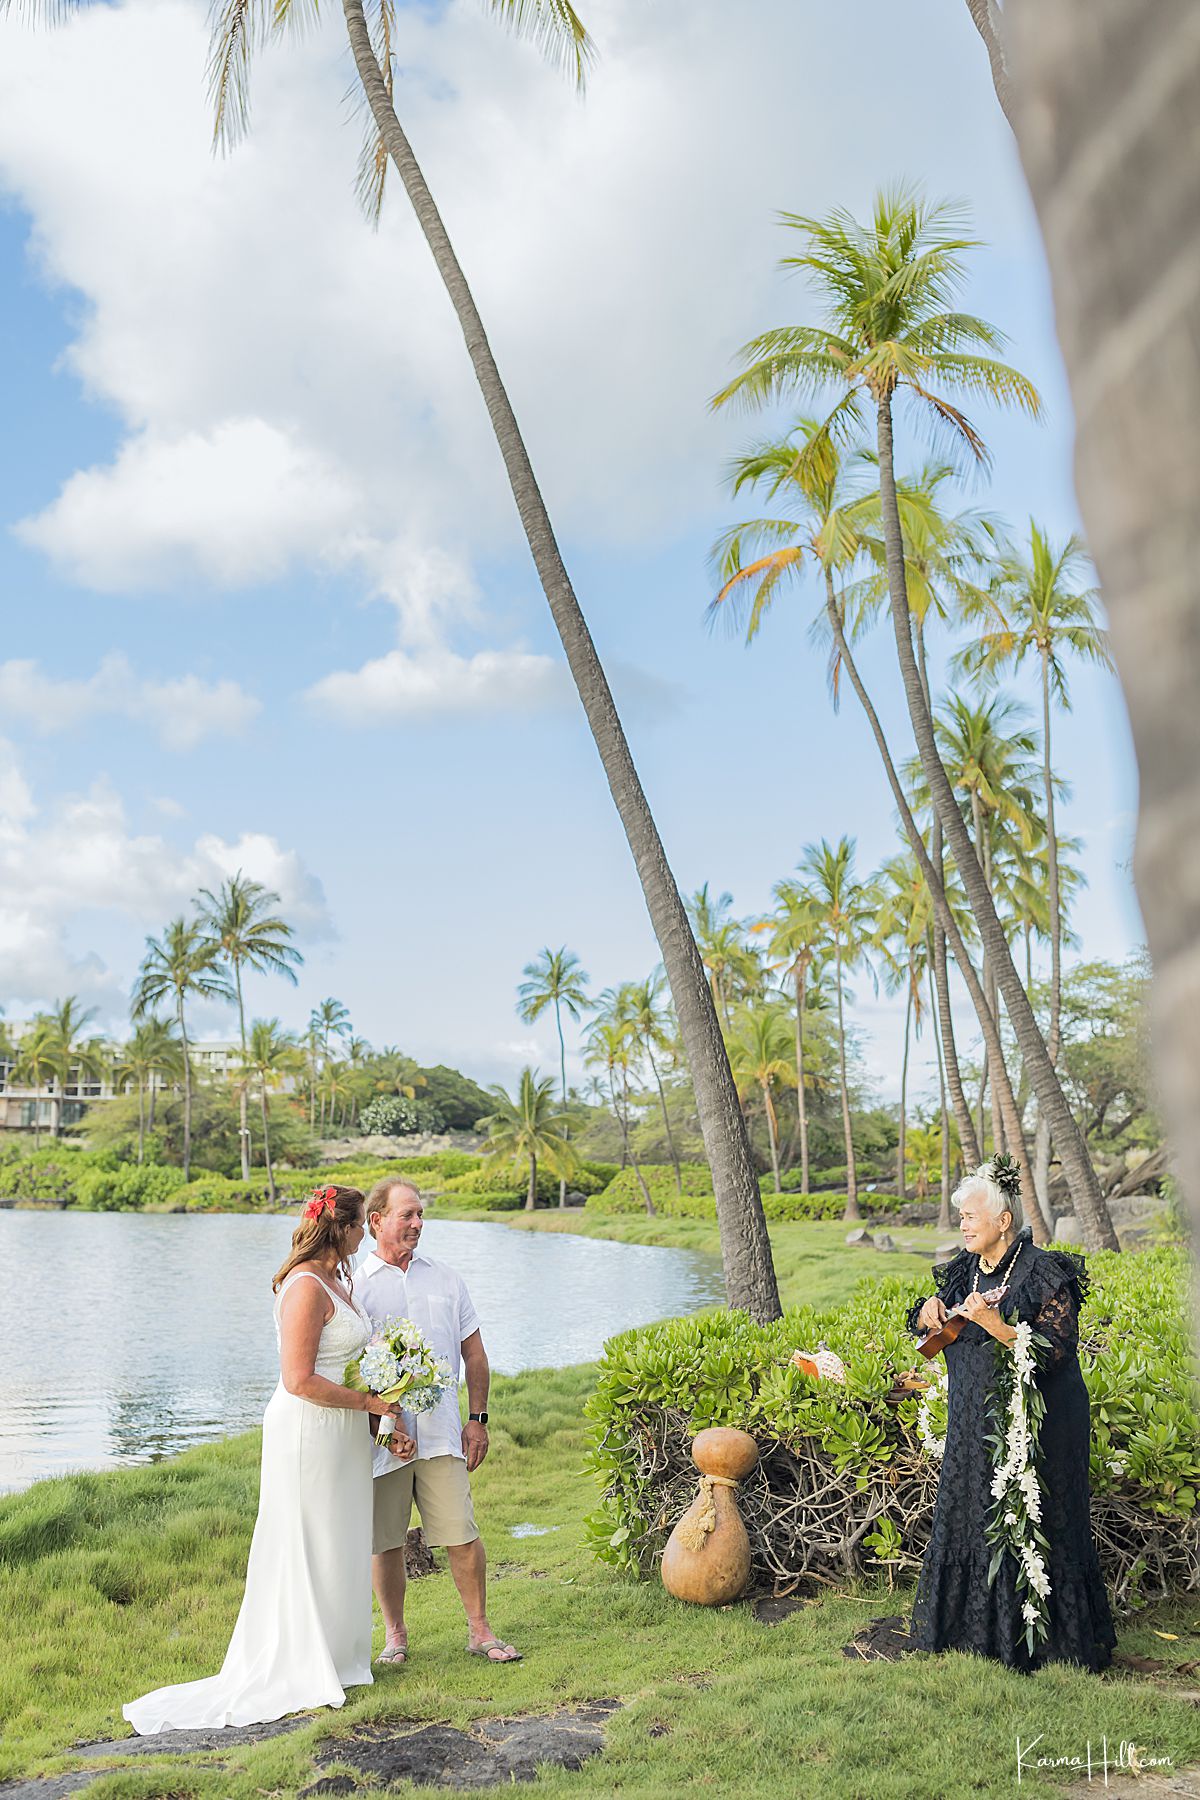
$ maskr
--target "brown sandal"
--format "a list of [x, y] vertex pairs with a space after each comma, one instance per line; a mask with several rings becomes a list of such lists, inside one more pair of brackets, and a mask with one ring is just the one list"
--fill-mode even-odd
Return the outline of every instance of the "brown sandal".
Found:
[[[473, 1646], [468, 1640], [467, 1650], [470, 1655], [482, 1657], [494, 1664], [505, 1664], [523, 1660], [522, 1654], [512, 1645], [496, 1638], [491, 1638]], [[501, 1651], [507, 1654], [492, 1656], [491, 1651]]]

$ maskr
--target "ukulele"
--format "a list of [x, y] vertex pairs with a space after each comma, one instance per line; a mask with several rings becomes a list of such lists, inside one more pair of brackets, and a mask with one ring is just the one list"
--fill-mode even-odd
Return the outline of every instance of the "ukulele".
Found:
[[[969, 1320], [961, 1303], [948, 1312], [942, 1324], [919, 1339], [916, 1348], [928, 1360], [944, 1351], [947, 1345], [958, 1339]], [[993, 1306], [997, 1305], [1007, 1291], [1008, 1283], [986, 1291], [981, 1296], [985, 1303]]]

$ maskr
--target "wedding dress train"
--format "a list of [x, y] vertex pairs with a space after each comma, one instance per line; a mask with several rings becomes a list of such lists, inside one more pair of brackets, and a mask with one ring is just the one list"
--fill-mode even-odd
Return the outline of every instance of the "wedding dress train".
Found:
[[[371, 1557], [372, 1511], [371, 1438], [364, 1413], [315, 1405], [287, 1392], [280, 1382], [264, 1414], [259, 1509], [250, 1550], [243, 1601], [222, 1668], [216, 1676], [156, 1690], [123, 1707], [123, 1715], [140, 1735], [176, 1729], [208, 1729], [272, 1721], [298, 1710], [344, 1704], [346, 1687], [371, 1683]], [[372, 1331], [366, 1315], [327, 1289], [335, 1311], [322, 1330], [314, 1371], [340, 1384], [346, 1362], [364, 1347]], [[277, 1338], [282, 1300], [297, 1279], [320, 1279], [309, 1271], [294, 1271], [283, 1284], [274, 1304]]]

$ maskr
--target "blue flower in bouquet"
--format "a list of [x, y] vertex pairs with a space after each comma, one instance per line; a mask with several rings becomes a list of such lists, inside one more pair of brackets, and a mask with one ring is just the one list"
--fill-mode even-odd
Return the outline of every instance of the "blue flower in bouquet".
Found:
[[[412, 1413], [427, 1413], [456, 1386], [456, 1376], [447, 1360], [436, 1358], [421, 1329], [409, 1318], [389, 1317], [378, 1329], [363, 1351], [346, 1366], [345, 1383], [358, 1391], [373, 1393], [388, 1409], [399, 1406]], [[383, 1443], [390, 1432], [385, 1428], [376, 1441]]]

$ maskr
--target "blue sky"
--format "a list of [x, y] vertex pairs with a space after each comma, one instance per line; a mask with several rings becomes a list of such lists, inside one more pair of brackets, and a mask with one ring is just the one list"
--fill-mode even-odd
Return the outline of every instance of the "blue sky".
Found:
[[[337, 994], [363, 1035], [495, 1081], [552, 1056], [551, 1032], [523, 1027], [512, 1012], [521, 966], [547, 942], [575, 948], [599, 986], [644, 974], [657, 956], [624, 841], [511, 512], [489, 431], [446, 305], [396, 193], [378, 235], [361, 223], [350, 192], [359, 131], [342, 104], [349, 74], [336, 28], [268, 52], [257, 75], [252, 138], [230, 158], [210, 157], [203, 85], [205, 7], [190, 0], [124, 0], [46, 38], [0, 22], [0, 593], [0, 1000], [13, 1018], [67, 990], [84, 993], [116, 1028], [146, 932], [158, 930], [195, 885], [242, 866], [282, 891], [308, 957], [298, 989], [264, 983], [250, 1003], [299, 1027], [316, 999]], [[465, 2], [407, 12], [402, 106], [481, 303], [681, 886], [732, 889], [739, 913], [755, 914], [812, 839], [854, 834], [864, 870], [895, 847], [892, 814], [853, 700], [832, 714], [801, 597], [782, 603], [752, 650], [704, 628], [707, 546], [732, 516], [720, 471], [754, 425], [705, 410], [739, 343], [764, 326], [812, 316], [803, 290], [773, 269], [786, 244], [775, 212], [865, 207], [874, 185], [903, 175], [971, 202], [980, 237], [967, 303], [1009, 332], [1011, 357], [1044, 391], [1046, 423], [982, 415], [996, 469], [962, 500], [1073, 530], [1069, 415], [1039, 244], [1014, 153], [965, 9], [946, 0], [759, 3], [749, 17], [709, 0], [678, 8], [601, 0], [588, 13], [602, 52], [585, 100]], [[1074, 788], [1061, 827], [1082, 836], [1089, 886], [1075, 919], [1086, 955], [1121, 957], [1141, 939], [1128, 868], [1136, 780], [1122, 704], [1111, 677], [1079, 672], [1074, 713], [1057, 724], [1058, 764]], [[900, 1021], [859, 982], [857, 1016], [880, 1093], [895, 1093]], [[862, 660], [898, 748], [907, 744], [888, 647], [882, 638]], [[197, 1019], [208, 1036], [231, 1025], [215, 1010]]]

